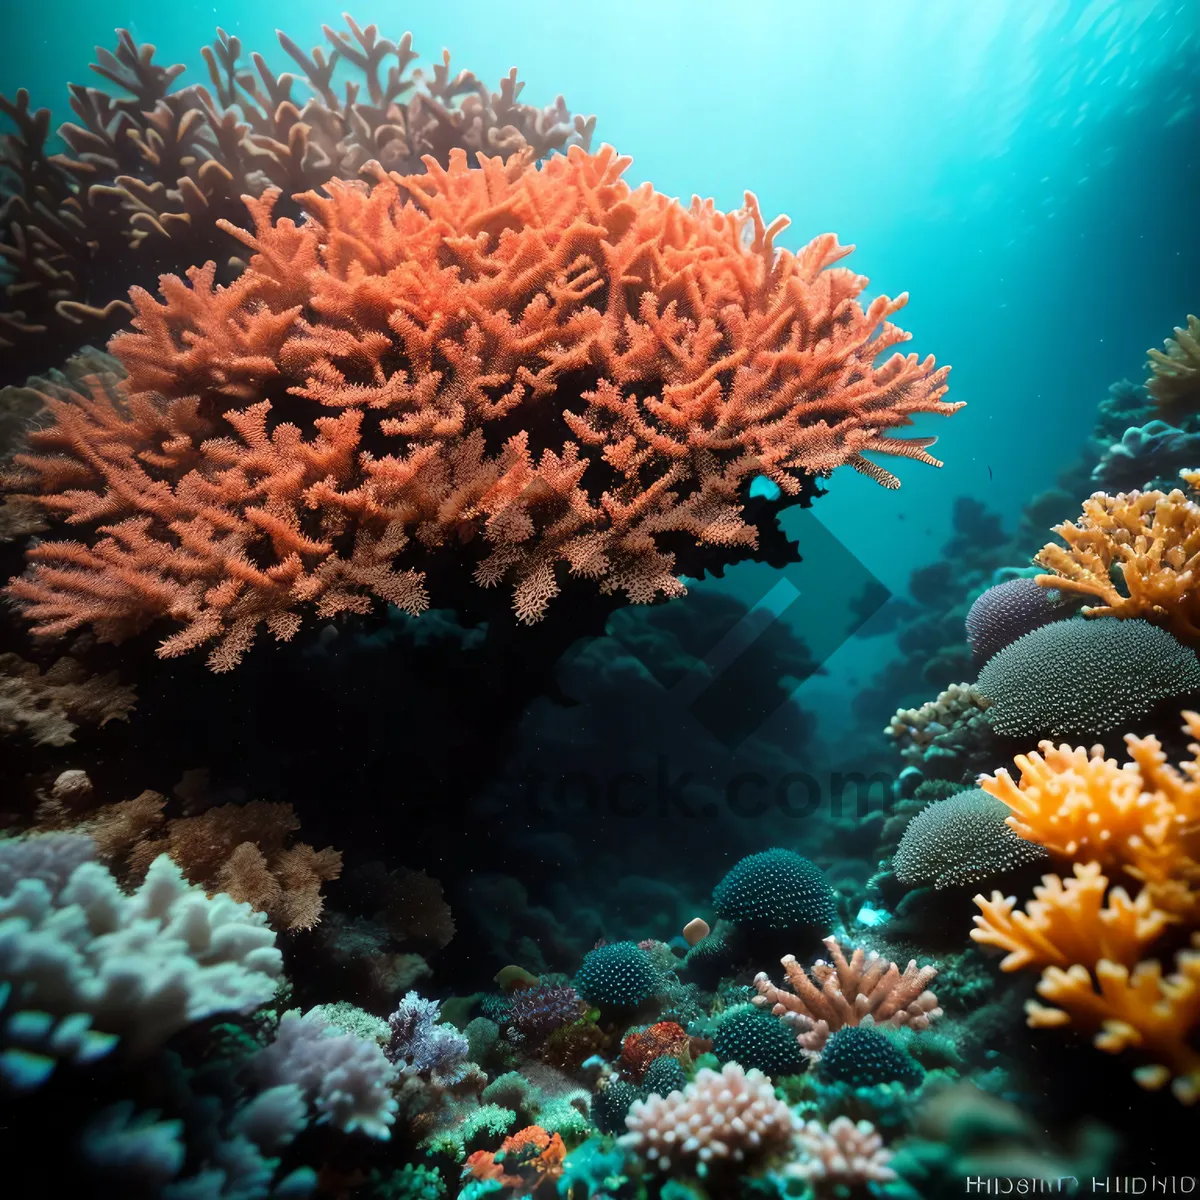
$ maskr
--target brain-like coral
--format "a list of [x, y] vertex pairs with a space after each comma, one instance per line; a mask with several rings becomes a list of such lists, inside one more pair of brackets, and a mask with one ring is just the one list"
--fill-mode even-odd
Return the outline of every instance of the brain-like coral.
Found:
[[1022, 637], [988, 661], [981, 672], [976, 686], [991, 702], [987, 716], [999, 734], [1036, 740], [1046, 737], [1079, 740], [1095, 739], [1111, 731], [1128, 727], [1164, 702], [1176, 700], [1200, 691], [1200, 667], [1195, 652], [1179, 644], [1168, 632], [1139, 619], [1097, 618], [1053, 622]]
[[743, 1005], [727, 1011], [719, 1020], [713, 1042], [713, 1051], [722, 1062], [735, 1061], [747, 1069], [754, 1068], [771, 1077], [802, 1073], [807, 1067], [807, 1060], [802, 1053], [793, 1030], [770, 1013], [752, 1005]]
[[919, 1065], [887, 1035], [870, 1025], [845, 1026], [833, 1033], [825, 1044], [820, 1061], [820, 1073], [827, 1078], [858, 1087], [867, 1087], [896, 1081], [912, 1087], [921, 1081], [923, 1073]]
[[927, 886], [942, 888], [980, 882], [1045, 858], [1045, 851], [1035, 843], [1020, 837], [1006, 822], [1010, 811], [1005, 804], [981, 789], [971, 789], [929, 805], [909, 823], [893, 858], [893, 869], [900, 882], [910, 887]]
[[635, 1008], [660, 990], [662, 982], [649, 957], [634, 941], [626, 941], [601, 945], [586, 955], [575, 978], [575, 989], [586, 1002], [603, 1008], [626, 1009]]
[[621, 179], [628, 162], [607, 147], [592, 155], [577, 147], [536, 167], [524, 154], [470, 168], [461, 150], [423, 175], [377, 175], [373, 188], [337, 180], [301, 198], [305, 221], [274, 220], [275, 190], [250, 201], [254, 234], [223, 224], [251, 250], [250, 267], [227, 287], [216, 286], [212, 265], [162, 280], [162, 302], [135, 288], [135, 329], [110, 345], [130, 375], [121, 399], [100, 391], [47, 405], [53, 421], [20, 460], [28, 493], [83, 535], [79, 541], [46, 541], [33, 550], [31, 573], [11, 591], [43, 635], [88, 625], [115, 641], [165, 618], [181, 628], [159, 648], [168, 657], [214, 642], [213, 667], [231, 668], [261, 627], [289, 639], [307, 611], [323, 618], [388, 602], [412, 612], [456, 601], [452, 587], [509, 585], [518, 618], [537, 622], [570, 576], [638, 603], [682, 593], [679, 575], [752, 555], [780, 504], [747, 503], [751, 480], [768, 476], [792, 502], [811, 492], [811, 480], [845, 463], [890, 487], [897, 479], [864, 455], [874, 452], [931, 462], [931, 438], [895, 436], [918, 413], [950, 413], [943, 368], [901, 353], [874, 364], [908, 336], [889, 321], [905, 299], [857, 303], [867, 280], [834, 264], [848, 252], [828, 234], [795, 255], [773, 246], [783, 222], [764, 225], [755, 200], [730, 216], [697, 199], [690, 207]]
[[744, 1071], [740, 1065], [730, 1062], [718, 1073], [703, 1067], [681, 1093], [635, 1101], [626, 1119], [629, 1132], [619, 1140], [655, 1171], [687, 1174], [712, 1172], [721, 1168], [747, 1169], [786, 1151], [801, 1123], [784, 1101], [776, 1098], [770, 1081], [760, 1071]]
[[775, 940], [775, 935], [791, 935], [800, 938], [827, 934], [837, 916], [834, 893], [820, 869], [808, 859], [792, 851], [775, 848], [743, 858], [734, 865], [713, 891], [713, 906], [717, 915], [736, 924], [740, 932], [755, 940]]
[[1024, 634], [1067, 614], [1063, 607], [1054, 604], [1050, 593], [1029, 578], [1017, 578], [989, 587], [974, 601], [966, 617], [966, 632], [977, 662], [983, 663]]

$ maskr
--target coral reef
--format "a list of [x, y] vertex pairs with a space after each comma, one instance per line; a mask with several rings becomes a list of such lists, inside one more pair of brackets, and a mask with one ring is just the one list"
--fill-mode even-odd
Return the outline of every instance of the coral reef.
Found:
[[[897, 480], [863, 455], [872, 451], [929, 461], [929, 439], [895, 436], [918, 412], [950, 413], [943, 368], [896, 353], [877, 368], [875, 359], [908, 336], [886, 319], [904, 302], [879, 298], [864, 311], [856, 301], [867, 281], [833, 264], [847, 252], [827, 235], [794, 256], [772, 244], [783, 223], [765, 226], [754, 201], [730, 217], [698, 201], [687, 209], [645, 187], [632, 191], [620, 178], [629, 160], [575, 148], [537, 168], [520, 156], [470, 167], [461, 151], [423, 176], [378, 174], [370, 190], [330, 180], [328, 197], [306, 193], [304, 224], [272, 219], [276, 190], [251, 201], [253, 235], [225, 223], [253, 252], [248, 270], [224, 289], [209, 266], [163, 280], [163, 302], [135, 289], [135, 331], [115, 338], [111, 349], [129, 372], [125, 402], [95, 391], [72, 402], [47, 400], [53, 424], [31, 436], [32, 453], [17, 456], [27, 491], [50, 512], [96, 531], [87, 541], [47, 541], [30, 551], [31, 573], [9, 589], [43, 637], [91, 624], [103, 640], [119, 640], [165, 617], [183, 626], [159, 647], [166, 657], [215, 641], [214, 668], [233, 667], [263, 624], [282, 640], [295, 635], [303, 613], [369, 612], [378, 599], [418, 613], [466, 566], [482, 588], [508, 581], [517, 617], [535, 623], [571, 574], [640, 603], [682, 592], [677, 573], [753, 555], [779, 504], [747, 506], [744, 486], [765, 475], [794, 503], [813, 479], [845, 463], [892, 487]], [[666, 535], [687, 534], [697, 552], [682, 557], [659, 544]], [[494, 450], [485, 431], [515, 430]], [[597, 490], [598, 461], [612, 480]]]
[[1147, 352], [1152, 374], [1145, 387], [1161, 411], [1167, 415], [1195, 412], [1200, 405], [1200, 319], [1190, 314], [1185, 327], [1177, 327], [1173, 338], [1165, 339], [1163, 351], [1153, 348]]
[[[50, 111], [34, 108], [24, 88], [0, 104], [15, 129], [0, 141], [0, 222], [7, 297], [0, 315], [0, 341], [7, 369], [27, 375], [73, 344], [105, 337], [129, 317], [126, 288], [210, 257], [226, 263], [237, 251], [236, 243], [221, 231], [218, 221], [246, 222], [240, 198], [277, 186], [290, 194], [323, 184], [330, 176], [355, 180], [370, 159], [397, 171], [419, 171], [425, 155], [446, 164], [451, 150], [541, 156], [590, 139], [594, 121], [570, 115], [561, 97], [546, 109], [523, 104], [515, 68], [494, 93], [469, 72], [451, 72], [448, 52], [431, 72], [408, 72], [416, 57], [408, 33], [394, 42], [346, 17], [346, 31], [323, 27], [328, 47], [305, 52], [282, 31], [278, 40], [295, 67], [277, 76], [257, 53], [245, 64], [240, 40], [224, 31], [203, 51], [212, 85], [175, 86], [185, 68], [155, 64], [153, 45], [139, 45], [128, 31], [119, 30], [116, 51], [99, 50], [95, 70], [119, 93], [73, 84], [70, 101], [79, 123], [67, 123], [58, 131], [67, 153], [49, 155]], [[354, 77], [338, 95], [343, 63]]]
[[951, 684], [933, 700], [913, 709], [900, 709], [894, 714], [884, 732], [896, 745], [904, 762], [929, 778], [959, 780], [965, 775], [971, 777], [991, 764], [994, 751], [992, 727], [985, 714], [991, 702], [973, 684]]

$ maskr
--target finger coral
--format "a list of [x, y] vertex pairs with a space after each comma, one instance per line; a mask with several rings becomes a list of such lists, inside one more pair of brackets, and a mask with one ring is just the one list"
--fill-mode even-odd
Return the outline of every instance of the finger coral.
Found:
[[0, 341], [6, 368], [23, 377], [86, 338], [105, 338], [132, 312], [123, 292], [131, 285], [211, 256], [224, 265], [237, 247], [218, 227], [218, 220], [246, 221], [239, 197], [276, 185], [291, 193], [322, 184], [330, 175], [353, 180], [367, 161], [376, 159], [390, 169], [419, 171], [425, 154], [445, 164], [451, 149], [540, 156], [590, 138], [594, 120], [570, 115], [561, 97], [545, 109], [522, 103], [515, 69], [492, 91], [468, 71], [452, 72], [448, 52], [428, 73], [409, 71], [417, 56], [408, 33], [394, 41], [346, 16], [346, 30], [322, 27], [328, 46], [306, 52], [284, 32], [277, 36], [294, 69], [276, 76], [259, 53], [245, 63], [240, 39], [223, 31], [203, 53], [212, 85], [176, 85], [185, 68], [154, 63], [155, 49], [119, 29], [115, 51], [99, 50], [93, 68], [114, 90], [71, 85], [71, 105], [77, 119], [58, 130], [67, 152], [49, 155], [50, 112], [35, 108], [24, 88], [0, 104], [14, 130], [0, 139], [0, 256], [5, 262], [7, 299], [0, 305]]
[[873, 1024], [924, 1029], [942, 1013], [935, 995], [928, 987], [938, 972], [932, 964], [919, 968], [913, 959], [901, 973], [898, 965], [862, 948], [854, 949], [849, 960], [834, 936], [823, 940], [833, 962], [816, 961], [811, 968], [811, 977], [790, 954], [781, 960], [790, 992], [774, 986], [765, 973], [758, 973], [753, 982], [758, 993], [753, 1002], [760, 1007], [767, 1007], [796, 1030], [798, 1043], [812, 1057], [818, 1056], [832, 1032], [870, 1020]]
[[863, 1120], [856, 1123], [845, 1116], [838, 1116], [827, 1127], [815, 1120], [805, 1123], [798, 1134], [797, 1140], [800, 1153], [797, 1160], [785, 1167], [784, 1176], [808, 1180], [819, 1186], [823, 1182], [852, 1186], [875, 1182], [887, 1182], [897, 1178], [896, 1171], [889, 1165], [893, 1154], [884, 1147], [882, 1138], [869, 1121]]
[[633, 1102], [625, 1122], [629, 1131], [618, 1140], [655, 1171], [705, 1175], [723, 1168], [745, 1171], [786, 1152], [800, 1123], [785, 1102], [777, 1098], [769, 1080], [757, 1070], [746, 1072], [736, 1063], [727, 1063], [719, 1073], [703, 1067], [683, 1091]]
[[535, 167], [525, 155], [468, 162], [455, 150], [446, 169], [427, 157], [427, 175], [376, 174], [373, 188], [337, 180], [300, 198], [306, 221], [274, 220], [277, 190], [249, 200], [254, 234], [223, 224], [253, 251], [249, 268], [229, 287], [217, 287], [212, 265], [162, 280], [163, 302], [134, 289], [135, 328], [110, 346], [129, 373], [127, 399], [97, 393], [47, 405], [54, 422], [19, 460], [29, 494], [70, 524], [92, 530], [83, 541], [46, 541], [31, 552], [32, 570], [10, 590], [43, 636], [91, 624], [104, 640], [118, 640], [162, 618], [183, 626], [159, 648], [168, 657], [214, 641], [213, 668], [232, 668], [263, 624], [280, 639], [293, 637], [306, 610], [325, 618], [386, 601], [411, 612], [453, 601], [446, 579], [468, 575], [483, 589], [508, 582], [518, 619], [536, 623], [569, 576], [640, 603], [683, 592], [678, 577], [751, 555], [778, 508], [747, 500], [750, 481], [765, 475], [792, 501], [804, 497], [812, 479], [846, 463], [889, 487], [898, 481], [864, 455], [873, 452], [931, 462], [928, 439], [895, 436], [918, 413], [949, 413], [944, 368], [900, 353], [875, 361], [908, 336], [889, 321], [907, 297], [857, 303], [867, 280], [833, 264], [849, 252], [827, 234], [794, 255], [773, 245], [783, 220], [765, 226], [754, 199], [730, 216], [697, 199], [689, 207], [621, 180], [629, 159], [576, 147]]
[[1035, 561], [1052, 573], [1036, 576], [1038, 585], [1093, 598], [1098, 601], [1083, 610], [1086, 615], [1144, 619], [1165, 628], [1184, 644], [1200, 644], [1200, 506], [1178, 489], [1165, 493], [1159, 491], [1120, 493], [1114, 496], [1097, 493], [1085, 501], [1079, 522], [1067, 521], [1053, 528], [1066, 545], [1049, 544], [1040, 551]]

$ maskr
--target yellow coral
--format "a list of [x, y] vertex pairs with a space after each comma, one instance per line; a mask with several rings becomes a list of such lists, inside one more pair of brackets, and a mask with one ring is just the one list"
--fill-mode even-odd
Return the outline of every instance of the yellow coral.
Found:
[[1200, 406], [1200, 320], [1194, 315], [1188, 315], [1186, 327], [1176, 327], [1174, 337], [1164, 340], [1164, 350], [1152, 349], [1147, 352], [1152, 374], [1145, 386], [1166, 415], [1197, 411]]
[[1067, 967], [1081, 963], [1093, 968], [1102, 958], [1126, 965], [1135, 965], [1168, 924], [1168, 915], [1156, 908], [1144, 888], [1133, 901], [1122, 887], [1112, 888], [1105, 899], [1109, 883], [1097, 863], [1074, 865], [1074, 877], [1064, 880], [1053, 874], [1046, 875], [1024, 911], [1015, 910], [1016, 899], [994, 891], [989, 901], [979, 894], [974, 899], [983, 914], [974, 916], [973, 940], [1009, 951], [1000, 966], [1006, 972], [1029, 967]]
[[[1047, 874], [1022, 912], [1013, 897], [978, 895], [973, 940], [1007, 951], [1001, 969], [1042, 968], [1038, 994], [1051, 1005], [1032, 1001], [1027, 1007], [1031, 1027], [1073, 1025], [1095, 1031], [1094, 1045], [1111, 1054], [1134, 1048], [1151, 1061], [1133, 1074], [1146, 1089], [1170, 1085], [1177, 1098], [1189, 1104], [1200, 1098], [1200, 1055], [1189, 1042], [1200, 1019], [1200, 933], [1193, 932], [1193, 949], [1175, 955], [1176, 973], [1165, 976], [1160, 962], [1142, 958], [1170, 926], [1200, 927], [1200, 713], [1184, 712], [1185, 731], [1191, 735], [1191, 760], [1172, 765], [1156, 737], [1125, 736], [1131, 761], [1120, 765], [1097, 746], [1090, 751], [1042, 742], [1040, 752], [1016, 757], [1019, 783], [1005, 770], [980, 778], [980, 786], [1012, 809], [1007, 821], [1018, 834], [1074, 861], [1073, 878]], [[1139, 886], [1135, 895], [1110, 880], [1119, 873]]]
[[1200, 643], [1200, 506], [1179, 490], [1123, 493], [1113, 496], [1097, 493], [1084, 502], [1079, 522], [1067, 521], [1053, 528], [1067, 545], [1048, 544], [1034, 560], [1052, 573], [1035, 577], [1039, 585], [1098, 599], [1099, 603], [1084, 609], [1085, 615], [1142, 618], [1164, 627], [1182, 642]]
[[1190, 1045], [1190, 1034], [1200, 1020], [1200, 936], [1193, 935], [1193, 950], [1182, 951], [1175, 956], [1176, 973], [1165, 977], [1158, 961], [1143, 961], [1130, 970], [1127, 966], [1103, 958], [1095, 965], [1094, 975], [1078, 963], [1065, 970], [1053, 966], [1046, 968], [1037, 990], [1041, 996], [1059, 1007], [1051, 1008], [1030, 1000], [1027, 1006], [1029, 1026], [1037, 1027], [1072, 1025], [1097, 1030], [1093, 1043], [1101, 1050], [1114, 1054], [1130, 1048], [1143, 1052], [1153, 1062], [1134, 1071], [1134, 1077], [1141, 1086], [1154, 1091], [1172, 1080], [1172, 1091], [1181, 1102], [1191, 1104], [1200, 1096], [1200, 1054]]

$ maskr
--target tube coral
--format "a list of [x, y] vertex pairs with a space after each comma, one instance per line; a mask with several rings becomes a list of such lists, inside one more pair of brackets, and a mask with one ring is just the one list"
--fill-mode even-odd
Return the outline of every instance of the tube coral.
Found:
[[31, 552], [33, 570], [10, 589], [44, 636], [92, 624], [103, 639], [118, 640], [164, 617], [184, 626], [159, 647], [165, 657], [214, 641], [213, 668], [232, 668], [264, 623], [281, 640], [296, 633], [302, 613], [368, 612], [379, 599], [416, 613], [447, 594], [442, 576], [469, 568], [480, 588], [509, 582], [518, 619], [536, 623], [569, 574], [640, 603], [684, 591], [676, 571], [695, 572], [754, 553], [761, 531], [745, 517], [751, 479], [767, 475], [792, 500], [804, 495], [805, 479], [847, 464], [892, 488], [897, 479], [864, 456], [871, 451], [933, 463], [926, 439], [894, 436], [918, 412], [947, 413], [945, 368], [897, 353], [876, 367], [877, 357], [909, 336], [888, 321], [907, 297], [857, 303], [867, 280], [833, 264], [850, 251], [826, 234], [795, 255], [773, 246], [784, 220], [765, 225], [753, 196], [732, 216], [696, 199], [690, 207], [621, 180], [629, 161], [606, 147], [593, 156], [575, 146], [537, 168], [524, 156], [481, 159], [477, 170], [456, 150], [447, 169], [427, 157], [428, 175], [377, 175], [372, 189], [336, 180], [300, 198], [307, 221], [273, 220], [277, 190], [248, 201], [256, 232], [222, 224], [254, 252], [248, 270], [228, 287], [216, 287], [213, 265], [163, 279], [163, 302], [134, 289], [135, 331], [114, 338], [111, 349], [129, 372], [127, 397], [115, 403], [106, 393], [47, 403], [54, 422], [18, 460], [28, 489], [48, 510], [95, 532], [84, 541], [45, 542]]

